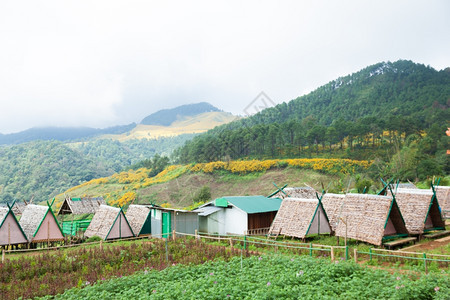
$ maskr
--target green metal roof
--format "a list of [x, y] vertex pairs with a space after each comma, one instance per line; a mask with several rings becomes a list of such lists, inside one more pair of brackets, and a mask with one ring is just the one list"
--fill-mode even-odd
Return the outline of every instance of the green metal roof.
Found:
[[225, 197], [218, 198], [222, 201], [225, 200], [229, 203], [235, 206], [249, 214], [257, 213], [261, 213], [274, 211], [278, 211], [280, 207], [282, 200], [278, 198], [268, 198], [264, 196], [229, 196]]

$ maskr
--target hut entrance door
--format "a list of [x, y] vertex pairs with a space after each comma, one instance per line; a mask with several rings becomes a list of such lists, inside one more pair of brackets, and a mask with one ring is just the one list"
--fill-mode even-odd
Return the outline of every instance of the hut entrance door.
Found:
[[163, 212], [162, 215], [162, 236], [163, 238], [167, 238], [169, 237], [172, 230], [171, 227], [171, 216], [170, 212]]

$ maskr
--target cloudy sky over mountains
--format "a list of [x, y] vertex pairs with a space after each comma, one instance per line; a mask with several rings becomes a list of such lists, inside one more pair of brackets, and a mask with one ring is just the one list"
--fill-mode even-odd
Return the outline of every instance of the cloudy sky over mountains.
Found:
[[277, 104], [309, 92], [330, 81], [382, 61], [405, 59], [429, 65], [438, 70], [450, 67], [450, 1], [365, 1], [104, 1], [7, 1], [0, 1], [0, 133], [10, 133], [37, 126], [77, 126], [104, 127], [140, 121], [145, 116], [158, 110], [183, 104], [206, 101], [226, 111], [241, 115], [247, 106], [262, 90]]

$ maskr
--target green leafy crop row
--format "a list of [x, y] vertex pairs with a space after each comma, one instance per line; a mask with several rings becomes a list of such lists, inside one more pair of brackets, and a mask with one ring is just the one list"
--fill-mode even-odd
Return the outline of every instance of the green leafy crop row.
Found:
[[394, 275], [382, 270], [375, 270], [360, 266], [352, 262], [343, 261], [334, 263], [324, 260], [307, 257], [294, 257], [279, 255], [246, 258], [234, 257], [230, 261], [216, 260], [200, 265], [181, 266], [177, 265], [161, 271], [147, 270], [122, 278], [115, 278], [101, 283], [89, 284], [82, 288], [74, 288], [55, 298], [58, 299], [183, 299], [450, 299], [450, 282], [445, 275], [423, 275], [419, 277], [411, 275]]

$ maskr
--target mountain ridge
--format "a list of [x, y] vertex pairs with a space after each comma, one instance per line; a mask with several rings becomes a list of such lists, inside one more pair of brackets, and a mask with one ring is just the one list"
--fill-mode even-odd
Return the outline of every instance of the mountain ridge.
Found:
[[[143, 122], [136, 124], [135, 122], [125, 125], [118, 125], [105, 128], [79, 127], [57, 127], [53, 126], [45, 127], [34, 127], [15, 133], [4, 134], [0, 133], [0, 145], [10, 145], [31, 142], [37, 140], [55, 140], [64, 142], [73, 141], [80, 141], [105, 135], [109, 136], [126, 134], [130, 132]], [[155, 120], [154, 123], [158, 123], [160, 119], [170, 120], [169, 125], [158, 125], [168, 127], [174, 122], [181, 121], [187, 117], [193, 117], [208, 112], [223, 112], [205, 101], [198, 103], [183, 105], [170, 109], [166, 109], [160, 110], [144, 118], [144, 120], [154, 116]], [[190, 133], [200, 133], [212, 128], [205, 126], [205, 130], [184, 132], [178, 134]], [[169, 135], [160, 135], [163, 136], [172, 136], [177, 135], [177, 133]], [[223, 117], [224, 122], [231, 120]], [[216, 122], [213, 127], [220, 124]]]
[[174, 122], [178, 120], [183, 117], [189, 116], [193, 116], [204, 113], [209, 112], [220, 112], [221, 110], [206, 102], [201, 102], [199, 103], [187, 104], [179, 106], [169, 109], [163, 109], [156, 112], [144, 118], [139, 124], [146, 125], [151, 125], [170, 126]]

